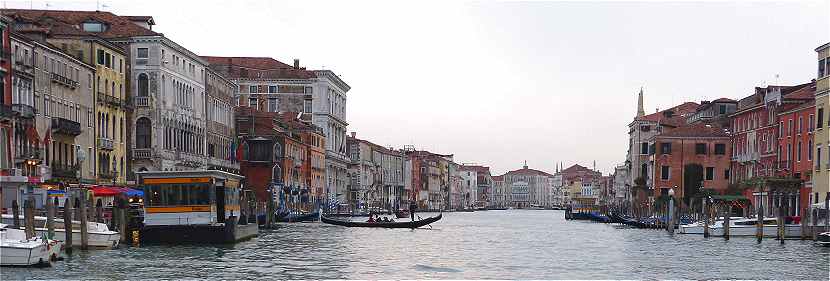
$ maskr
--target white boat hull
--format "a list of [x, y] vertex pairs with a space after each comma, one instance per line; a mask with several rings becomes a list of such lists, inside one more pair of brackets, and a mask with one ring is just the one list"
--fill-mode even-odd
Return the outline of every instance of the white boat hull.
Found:
[[23, 246], [19, 247], [15, 246], [3, 245], [0, 249], [0, 265], [5, 266], [28, 266], [42, 264], [49, 264], [49, 252], [47, 249], [46, 244], [42, 244], [32, 247]]
[[[105, 249], [111, 249], [118, 246], [120, 239], [120, 234], [116, 232], [99, 233], [95, 232], [88, 232], [88, 246], [91, 247]], [[55, 229], [53, 239], [60, 241], [65, 244], [66, 238], [66, 234], [64, 229]], [[80, 230], [73, 230], [72, 235], [73, 243], [73, 247], [81, 247], [81, 235]], [[47, 229], [38, 228], [36, 231], [40, 237], [47, 234]]]
[[[751, 236], [756, 236], [757, 226], [732, 226], [730, 229], [730, 237]], [[679, 227], [679, 233], [684, 234], [704, 234], [704, 227], [695, 225], [696, 226], [683, 226]], [[785, 225], [785, 237], [801, 237], [801, 225]], [[764, 225], [764, 237], [778, 237], [778, 227], [774, 225]], [[711, 236], [724, 236], [724, 228], [719, 226], [715, 227], [711, 226], [709, 228]]]

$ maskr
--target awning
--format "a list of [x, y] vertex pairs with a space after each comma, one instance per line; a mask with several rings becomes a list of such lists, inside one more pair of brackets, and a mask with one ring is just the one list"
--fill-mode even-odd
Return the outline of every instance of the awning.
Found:
[[115, 196], [121, 193], [121, 191], [117, 188], [113, 187], [101, 186], [93, 186], [92, 189], [94, 196], [102, 197], [111, 196]]

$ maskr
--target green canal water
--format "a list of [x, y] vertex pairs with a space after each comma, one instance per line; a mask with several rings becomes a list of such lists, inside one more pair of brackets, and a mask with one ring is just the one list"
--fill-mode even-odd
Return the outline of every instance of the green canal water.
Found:
[[446, 213], [443, 220], [426, 229], [365, 229], [349, 228], [313, 223], [280, 225], [277, 229], [261, 231], [260, 238], [230, 246], [199, 245], [124, 247], [118, 249], [76, 253], [50, 268], [0, 268], [1, 280], [35, 279], [271, 279], [605, 279], [828, 279], [830, 248], [815, 247], [810, 241], [786, 241], [785, 246], [770, 238], [759, 245], [753, 238], [734, 238], [727, 242], [721, 238], [681, 235], [669, 236], [665, 231], [629, 229], [614, 225], [580, 221], [564, 221], [562, 211], [538, 211], [510, 210], [467, 213]]

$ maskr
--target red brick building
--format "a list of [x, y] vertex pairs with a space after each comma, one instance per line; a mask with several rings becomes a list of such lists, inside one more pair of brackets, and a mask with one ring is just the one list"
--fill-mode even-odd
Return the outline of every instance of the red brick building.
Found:
[[730, 144], [731, 136], [728, 131], [720, 127], [701, 123], [695, 123], [667, 130], [653, 138], [650, 144], [657, 148], [651, 151], [650, 159], [653, 163], [652, 176], [655, 196], [667, 195], [669, 189], [675, 188], [675, 193], [678, 198], [693, 197], [702, 187], [708, 189], [723, 190], [727, 188], [731, 176], [730, 163], [731, 148]]
[[11, 107], [12, 101], [11, 90], [12, 82], [11, 80], [12, 72], [10, 45], [10, 33], [12, 20], [4, 16], [0, 16], [0, 51], [0, 92], [0, 116], [0, 176], [6, 176], [10, 175], [12, 158], [11, 151], [11, 138], [13, 113]]
[[813, 134], [815, 127], [815, 82], [813, 81], [808, 86], [802, 87], [785, 95], [782, 101], [781, 113], [777, 114], [779, 127], [777, 148], [778, 154], [778, 175], [787, 177], [798, 178], [804, 181], [800, 191], [799, 207], [809, 203], [809, 194], [812, 189], [813, 161], [813, 147], [814, 141]]

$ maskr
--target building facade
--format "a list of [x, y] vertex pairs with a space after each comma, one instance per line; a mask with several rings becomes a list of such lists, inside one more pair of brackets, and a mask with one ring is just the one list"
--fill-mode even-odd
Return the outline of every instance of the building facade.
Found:
[[[546, 200], [549, 198], [548, 194], [551, 187], [551, 181], [552, 175], [542, 171], [531, 169], [525, 164], [522, 169], [507, 172], [504, 176], [505, 186], [509, 186], [511, 189], [509, 201], [511, 206], [518, 208], [530, 207], [530, 205], [541, 206], [548, 206], [551, 204]], [[527, 186], [527, 198], [524, 198], [523, 190], [525, 185]], [[520, 193], [512, 192], [516, 190]], [[519, 198], [514, 196], [519, 194]], [[522, 182], [516, 185], [514, 183]], [[522, 200], [516, 201], [517, 198]], [[518, 189], [513, 188], [518, 186]]]
[[815, 172], [813, 176], [813, 202], [821, 202], [825, 200], [830, 192], [830, 43], [826, 43], [815, 49], [818, 57], [818, 67], [817, 78], [815, 84], [815, 97], [816, 123], [814, 137], [814, 168]]

